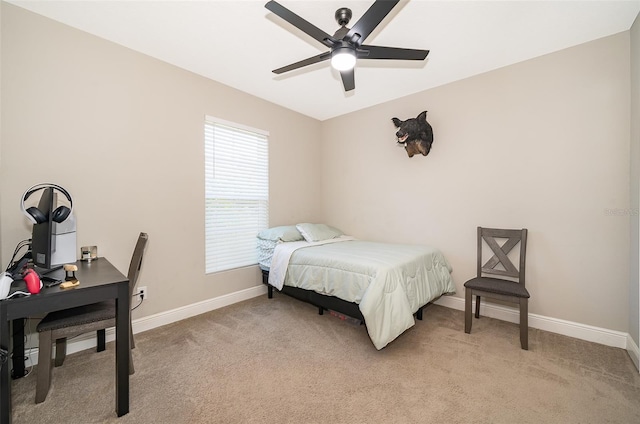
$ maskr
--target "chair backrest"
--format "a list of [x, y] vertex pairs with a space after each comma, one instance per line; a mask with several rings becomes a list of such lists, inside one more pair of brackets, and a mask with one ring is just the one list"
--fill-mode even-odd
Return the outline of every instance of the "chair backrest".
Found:
[[[480, 277], [487, 274], [517, 278], [519, 283], [525, 285], [525, 266], [527, 233], [527, 229], [499, 229], [478, 227], [477, 238], [477, 276]], [[509, 252], [520, 243], [519, 267], [516, 267], [508, 257]], [[482, 264], [482, 255], [483, 241], [488, 245], [493, 253], [493, 255], [486, 263]], [[501, 247], [496, 239], [506, 239]]]
[[148, 239], [147, 233], [141, 232], [139, 236], [135, 247], [133, 253], [128, 272], [127, 276], [129, 280], [130, 295], [133, 296], [137, 282], [139, 273], [141, 267], [143, 255]]

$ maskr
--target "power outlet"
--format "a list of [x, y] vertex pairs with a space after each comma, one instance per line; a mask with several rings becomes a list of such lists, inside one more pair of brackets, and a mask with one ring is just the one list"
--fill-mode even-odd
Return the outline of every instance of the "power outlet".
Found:
[[142, 299], [148, 299], [148, 291], [146, 286], [141, 286], [143, 287], [139, 287], [137, 290], [136, 296], [139, 296], [141, 300]]

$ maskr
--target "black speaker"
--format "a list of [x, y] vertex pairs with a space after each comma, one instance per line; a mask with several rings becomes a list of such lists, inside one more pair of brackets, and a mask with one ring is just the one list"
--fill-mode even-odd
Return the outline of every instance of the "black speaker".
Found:
[[21, 204], [21, 210], [33, 224], [38, 224], [46, 222], [49, 218], [46, 214], [36, 207], [25, 208], [25, 202], [33, 193], [50, 188], [63, 194], [68, 200], [70, 204], [70, 208], [65, 206], [60, 206], [51, 212], [51, 218], [53, 222], [60, 223], [66, 220], [72, 212], [73, 206], [72, 196], [62, 187], [58, 185], [49, 183], [42, 183], [33, 186], [26, 190], [22, 197]]

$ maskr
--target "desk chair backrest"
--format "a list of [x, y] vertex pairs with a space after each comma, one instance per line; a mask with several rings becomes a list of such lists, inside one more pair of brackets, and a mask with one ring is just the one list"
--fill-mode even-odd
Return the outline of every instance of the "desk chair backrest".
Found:
[[[527, 229], [499, 229], [478, 227], [477, 248], [477, 276], [481, 277], [487, 274], [517, 279], [520, 284], [525, 285], [525, 268]], [[509, 252], [520, 243], [519, 266], [516, 267], [508, 256]], [[493, 253], [493, 255], [486, 263], [482, 264], [483, 259], [482, 250], [484, 245], [483, 241], [488, 245]], [[502, 246], [499, 245], [497, 239], [507, 239]]]
[[141, 267], [143, 255], [148, 238], [147, 233], [141, 232], [139, 236], [133, 253], [128, 272], [127, 276], [129, 280], [129, 286], [130, 296], [133, 296]]

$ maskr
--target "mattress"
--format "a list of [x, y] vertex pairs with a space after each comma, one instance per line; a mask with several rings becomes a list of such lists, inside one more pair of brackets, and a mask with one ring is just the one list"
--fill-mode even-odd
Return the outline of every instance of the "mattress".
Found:
[[370, 338], [377, 349], [381, 349], [416, 323], [412, 315], [421, 307], [442, 295], [455, 293], [455, 286], [451, 277], [452, 268], [440, 250], [429, 246], [393, 244], [362, 241], [344, 236], [339, 238], [315, 243], [305, 241], [276, 244], [270, 265], [269, 284], [281, 290], [282, 284], [336, 297], [357, 304], [364, 318]]

